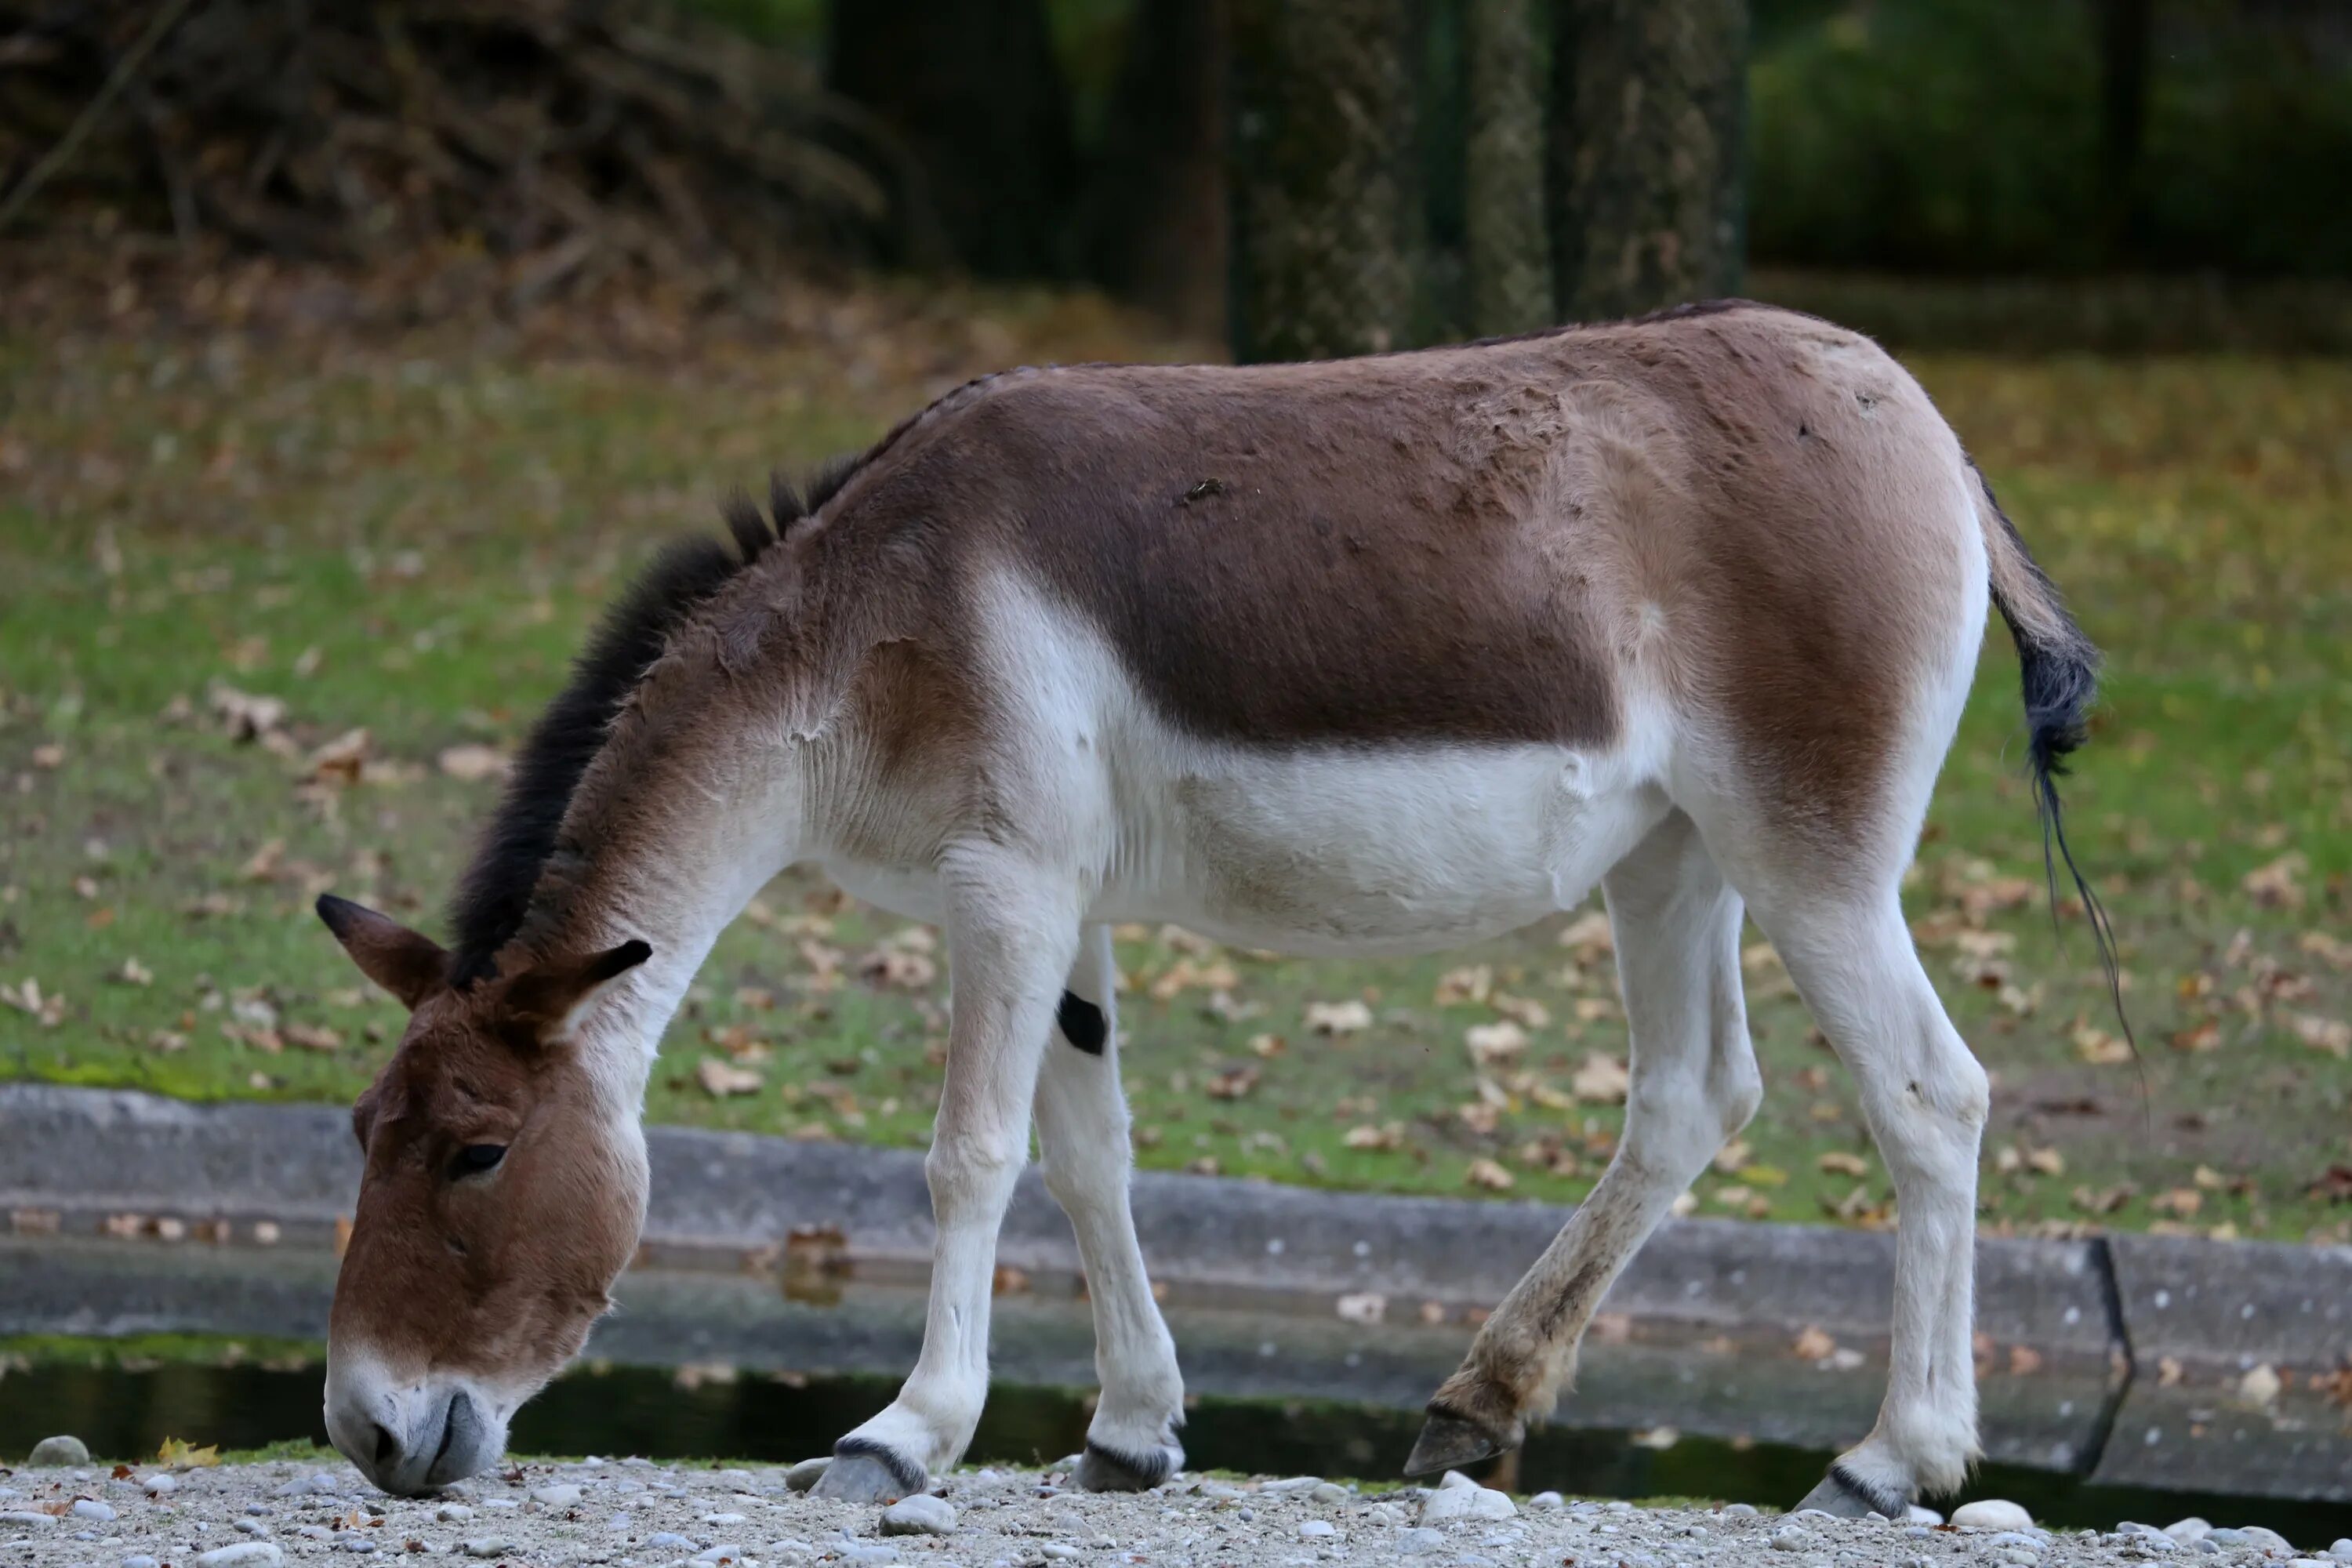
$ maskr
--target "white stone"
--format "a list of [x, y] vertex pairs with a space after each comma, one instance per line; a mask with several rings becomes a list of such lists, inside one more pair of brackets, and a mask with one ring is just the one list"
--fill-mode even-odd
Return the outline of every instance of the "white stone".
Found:
[[436, 1510], [436, 1520], [444, 1522], [457, 1522], [471, 1519], [474, 1511], [470, 1507], [457, 1503], [444, 1503]]
[[692, 1562], [699, 1564], [715, 1565], [738, 1563], [743, 1559], [740, 1546], [735, 1543], [719, 1543], [708, 1548], [693, 1556]]
[[1478, 1484], [1461, 1471], [1447, 1470], [1437, 1483], [1437, 1489], [1454, 1489], [1474, 1488]]
[[1562, 1494], [1555, 1490], [1546, 1490], [1535, 1494], [1528, 1499], [1528, 1507], [1534, 1510], [1551, 1510], [1562, 1508], [1565, 1500]]
[[2189, 1516], [2165, 1527], [2163, 1532], [2176, 1542], [2185, 1545], [2192, 1544], [2211, 1533], [2213, 1528], [2208, 1521], [2197, 1516]]
[[0, 1524], [16, 1525], [52, 1526], [58, 1522], [57, 1517], [45, 1513], [30, 1510], [0, 1510]]
[[2240, 1528], [2245, 1544], [2270, 1553], [2284, 1555], [2294, 1552], [2293, 1545], [2277, 1532], [2261, 1525], [2247, 1525]]
[[167, 1472], [158, 1472], [145, 1477], [139, 1484], [152, 1498], [168, 1495], [178, 1489], [179, 1482], [176, 1477]]
[[1945, 1521], [1945, 1516], [1938, 1511], [1914, 1503], [1906, 1509], [1906, 1522], [1928, 1526], [1942, 1525]]
[[505, 1538], [485, 1537], [464, 1542], [462, 1550], [469, 1556], [485, 1559], [499, 1557], [514, 1549]]
[[1773, 1551], [1796, 1552], [1808, 1550], [1815, 1544], [1816, 1537], [1802, 1526], [1790, 1525], [1781, 1528], [1771, 1536], [1769, 1543]]
[[916, 1493], [901, 1499], [882, 1510], [879, 1521], [879, 1530], [883, 1535], [947, 1535], [954, 1532], [959, 1523], [958, 1510], [944, 1500], [924, 1493]]
[[161, 1568], [157, 1559], [150, 1555], [141, 1554], [133, 1554], [123, 1557], [121, 1561], [119, 1568]]
[[579, 1502], [583, 1494], [581, 1486], [563, 1483], [541, 1486], [531, 1489], [529, 1495], [531, 1500], [550, 1508], [568, 1507]]
[[1465, 1486], [1442, 1486], [1424, 1500], [1419, 1518], [1425, 1526], [1452, 1520], [1497, 1520], [1514, 1517], [1518, 1510], [1510, 1498], [1502, 1492], [1472, 1484]]
[[266, 1542], [248, 1542], [214, 1549], [198, 1554], [193, 1560], [195, 1568], [252, 1568], [254, 1564], [273, 1568], [283, 1561], [283, 1552], [276, 1543]]
[[32, 1449], [26, 1461], [27, 1468], [87, 1466], [90, 1460], [89, 1450], [81, 1440], [70, 1435], [60, 1435], [41, 1439]]
[[1444, 1535], [1433, 1528], [1416, 1527], [1401, 1532], [1397, 1539], [1397, 1549], [1402, 1555], [1420, 1555], [1442, 1550], [1446, 1542]]
[[77, 1499], [72, 1505], [71, 1513], [75, 1518], [101, 1522], [111, 1521], [117, 1517], [115, 1510], [106, 1502], [87, 1499]]
[[786, 1471], [784, 1479], [787, 1488], [793, 1491], [804, 1493], [812, 1489], [831, 1464], [830, 1455], [803, 1460], [793, 1465]]
[[1949, 1521], [1954, 1527], [1997, 1531], [2021, 1531], [2032, 1528], [2032, 1521], [2029, 1512], [2020, 1505], [2007, 1500], [1985, 1499], [1963, 1504], [1952, 1511]]
[[1337, 1533], [1337, 1528], [1328, 1521], [1318, 1519], [1304, 1521], [1297, 1527], [1299, 1537], [1311, 1539], [1334, 1537]]
[[2328, 1549], [2328, 1555], [2340, 1561], [2352, 1562], [2352, 1537], [2336, 1539]]

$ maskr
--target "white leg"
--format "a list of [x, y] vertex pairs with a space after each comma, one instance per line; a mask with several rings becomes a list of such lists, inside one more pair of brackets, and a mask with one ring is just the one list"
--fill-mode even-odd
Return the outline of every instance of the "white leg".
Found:
[[944, 869], [952, 985], [949, 1058], [933, 1143], [926, 1163], [937, 1228], [924, 1343], [915, 1368], [891, 1405], [840, 1440], [817, 1493], [844, 1500], [873, 1500], [919, 1490], [929, 1475], [953, 1466], [968, 1445], [984, 1403], [992, 1278], [999, 1229], [1027, 1153], [1030, 1114], [1042, 1057], [1076, 944], [1076, 896], [1026, 865], [988, 853], [959, 856]]
[[1979, 1451], [1972, 1344], [1976, 1174], [1989, 1102], [1988, 1078], [1953, 1026], [1917, 958], [1893, 886], [1878, 894], [1846, 903], [1759, 906], [1759, 917], [1824, 1033], [1855, 1076], [1864, 1114], [1898, 1193], [1899, 1218], [1888, 1387], [1877, 1424], [1865, 1441], [1836, 1460], [1823, 1482], [1799, 1505], [1853, 1515], [1872, 1510], [1895, 1519], [1921, 1494], [1956, 1490]]
[[1407, 1473], [1432, 1474], [1517, 1447], [1528, 1419], [1544, 1416], [1572, 1373], [1576, 1344], [1608, 1288], [1641, 1243], [1727, 1140], [1752, 1117], [1761, 1092], [1746, 1025], [1738, 952], [1742, 902], [1724, 881], [1688, 817], [1676, 811], [1650, 834], [1604, 881], [1631, 1035], [1631, 1082], [1623, 1139], [1606, 1173], [1559, 1235], [1482, 1328], [1460, 1369], [1438, 1391]]
[[1035, 1112], [1045, 1183], [1071, 1221], [1094, 1310], [1100, 1398], [1090, 1425], [1079, 1480], [1090, 1490], [1146, 1490], [1181, 1468], [1184, 1455], [1174, 1436], [1182, 1420], [1182, 1385], [1171, 1338], [1153, 1300], [1129, 1206], [1130, 1143], [1129, 1114], [1120, 1082], [1115, 1007], [1116, 973], [1108, 927], [1087, 927], [1039, 1080]]

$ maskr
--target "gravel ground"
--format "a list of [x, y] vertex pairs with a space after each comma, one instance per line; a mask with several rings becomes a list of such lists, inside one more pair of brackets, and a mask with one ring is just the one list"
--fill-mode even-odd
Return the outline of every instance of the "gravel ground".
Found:
[[1187, 1476], [1144, 1495], [1092, 1495], [1059, 1488], [1060, 1471], [966, 1470], [889, 1510], [824, 1502], [793, 1489], [783, 1468], [590, 1459], [478, 1478], [433, 1500], [390, 1500], [340, 1463], [254, 1463], [174, 1471], [79, 1466], [0, 1470], [0, 1568], [280, 1568], [289, 1559], [331, 1564], [345, 1554], [421, 1553], [531, 1568], [814, 1568], [816, 1563], [899, 1564], [911, 1568], [1293, 1568], [1411, 1557], [1418, 1568], [1666, 1568], [1675, 1564], [1801, 1568], [1830, 1564], [1894, 1568], [2033, 1568], [2160, 1561], [2212, 1565], [2296, 1562], [2321, 1568], [2352, 1564], [2352, 1540], [2297, 1552], [2259, 1527], [2204, 1532], [2203, 1521], [2100, 1534], [1761, 1515], [1739, 1504], [1712, 1510], [1508, 1498], [1451, 1476], [1437, 1490], [1359, 1489], [1300, 1477], [1241, 1483]]

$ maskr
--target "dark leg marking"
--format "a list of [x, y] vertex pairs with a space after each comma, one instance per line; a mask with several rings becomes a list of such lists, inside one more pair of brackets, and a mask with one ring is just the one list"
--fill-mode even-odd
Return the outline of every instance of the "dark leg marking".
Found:
[[1103, 1055], [1108, 1038], [1108, 1024], [1101, 1008], [1066, 989], [1057, 1009], [1056, 1021], [1058, 1028], [1070, 1044], [1082, 1052], [1098, 1057]]

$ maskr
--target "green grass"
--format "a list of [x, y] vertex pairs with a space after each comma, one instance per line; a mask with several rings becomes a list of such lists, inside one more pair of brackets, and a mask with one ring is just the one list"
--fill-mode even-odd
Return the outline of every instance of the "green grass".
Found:
[[[0, 1075], [210, 1097], [347, 1100], [390, 1054], [401, 1014], [362, 984], [307, 911], [325, 887], [431, 926], [495, 784], [442, 772], [445, 748], [510, 742], [555, 686], [581, 627], [658, 536], [709, 524], [718, 492], [862, 441], [946, 383], [995, 362], [1155, 353], [1082, 305], [999, 302], [960, 330], [877, 327], [831, 348], [712, 351], [660, 363], [531, 361], [446, 342], [305, 350], [252, 341], [11, 335], [0, 349], [0, 973], [20, 1002], [32, 984], [55, 1021], [0, 1004]], [[2144, 1065], [2103, 1061], [2114, 1026], [2081, 919], [2050, 922], [2021, 758], [2013, 659], [1996, 634], [1940, 789], [1909, 896], [1937, 980], [1997, 1081], [1983, 1210], [1990, 1226], [2183, 1226], [2249, 1236], [2352, 1236], [2326, 1173], [2352, 1165], [2351, 952], [2352, 764], [2352, 364], [2216, 358], [2009, 361], [1938, 353], [1914, 361], [2111, 660], [2108, 703], [2070, 794], [2075, 845], [2113, 908]], [[1143, 1164], [1402, 1192], [1580, 1195], [1608, 1158], [1622, 1112], [1573, 1098], [1576, 1070], [1626, 1047], [1606, 954], [1561, 945], [1560, 922], [1441, 960], [1297, 963], [1206, 950], [1177, 931], [1122, 931], [1128, 1068]], [[789, 878], [722, 942], [668, 1037], [649, 1104], [660, 1121], [917, 1145], [938, 1095], [944, 978], [902, 955], [893, 979], [870, 978], [899, 925]], [[1699, 1213], [1885, 1224], [1891, 1194], [1842, 1073], [1760, 951], [1749, 987], [1768, 1096], [1759, 1121], [1696, 1191]], [[226, 735], [207, 703], [215, 683], [285, 700], [284, 754]], [[1497, 1021], [1496, 994], [1544, 1010], [1517, 1060], [1480, 1074], [1465, 1033]], [[306, 781], [310, 750], [364, 726], [373, 771], [356, 785]], [[1310, 1005], [1363, 1001], [1370, 1027], [1328, 1039], [1306, 1026]], [[715, 1099], [698, 1077], [706, 1061], [756, 1074], [757, 1091]]]

